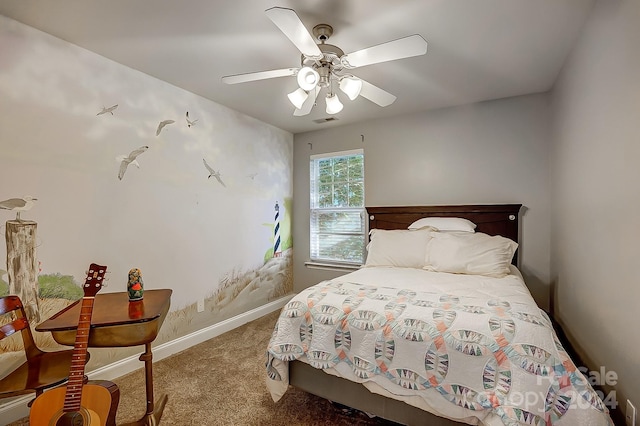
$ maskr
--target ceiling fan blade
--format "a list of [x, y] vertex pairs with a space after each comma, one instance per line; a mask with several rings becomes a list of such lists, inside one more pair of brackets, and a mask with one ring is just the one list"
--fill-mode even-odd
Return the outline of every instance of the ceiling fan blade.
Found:
[[272, 78], [288, 76], [293, 76], [297, 74], [299, 68], [288, 68], [282, 69], [265, 71], [246, 73], [226, 76], [222, 77], [222, 81], [227, 84], [234, 84], [253, 81]]
[[305, 101], [300, 109], [295, 109], [293, 115], [296, 116], [301, 116], [308, 115], [311, 111], [314, 105], [319, 92], [321, 90], [317, 87], [312, 90], [309, 95]]
[[385, 107], [391, 104], [396, 100], [396, 96], [391, 94], [380, 88], [362, 79], [362, 88], [360, 92], [360, 96], [366, 98], [382, 107]]
[[347, 68], [354, 68], [389, 61], [426, 54], [427, 50], [427, 42], [421, 35], [413, 35], [360, 50], [347, 54], [341, 57], [342, 64]]
[[315, 41], [309, 32], [305, 27], [295, 11], [291, 9], [279, 7], [273, 7], [264, 11], [272, 21], [293, 43], [303, 55], [310, 57], [321, 58], [322, 54]]

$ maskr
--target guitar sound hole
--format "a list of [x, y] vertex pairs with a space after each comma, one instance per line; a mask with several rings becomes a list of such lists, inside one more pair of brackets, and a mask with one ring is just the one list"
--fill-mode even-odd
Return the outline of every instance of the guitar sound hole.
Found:
[[83, 417], [80, 412], [69, 412], [64, 414], [60, 417], [56, 423], [56, 426], [84, 426], [84, 421]]

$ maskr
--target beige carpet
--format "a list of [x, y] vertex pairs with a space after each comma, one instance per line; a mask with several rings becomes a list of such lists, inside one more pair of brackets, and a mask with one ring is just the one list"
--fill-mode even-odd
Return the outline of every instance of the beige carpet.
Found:
[[[234, 425], [242, 426], [263, 425], [275, 426], [304, 425], [396, 425], [381, 419], [369, 418], [366, 414], [352, 410], [342, 410], [328, 401], [292, 387], [277, 404], [273, 402], [265, 384], [265, 351], [279, 312], [275, 312], [236, 329], [153, 364], [155, 399], [165, 392], [169, 396], [160, 424], [165, 425]], [[115, 380], [121, 392], [121, 397], [117, 415], [117, 425], [137, 420], [145, 413], [145, 394], [144, 373], [142, 369]], [[27, 425], [28, 421], [24, 419], [10, 425], [15, 426]]]

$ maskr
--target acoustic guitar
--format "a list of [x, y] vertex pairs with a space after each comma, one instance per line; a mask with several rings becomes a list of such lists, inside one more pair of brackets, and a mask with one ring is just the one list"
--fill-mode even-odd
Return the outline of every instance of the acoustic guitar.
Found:
[[34, 400], [30, 412], [30, 426], [107, 426], [115, 423], [115, 412], [119, 398], [119, 390], [114, 383], [105, 381], [84, 383], [85, 364], [87, 359], [87, 351], [93, 307], [96, 293], [102, 288], [102, 284], [106, 271], [106, 266], [102, 266], [92, 263], [89, 268], [88, 274], [83, 286], [84, 294], [81, 303], [81, 308], [68, 380], [66, 386], [57, 387], [43, 393]]

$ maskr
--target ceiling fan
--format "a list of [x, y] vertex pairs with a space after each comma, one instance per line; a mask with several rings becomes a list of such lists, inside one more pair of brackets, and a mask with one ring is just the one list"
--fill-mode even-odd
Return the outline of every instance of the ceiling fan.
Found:
[[423, 37], [417, 34], [398, 39], [346, 54], [339, 47], [325, 43], [333, 33], [333, 28], [326, 24], [318, 24], [312, 29], [313, 36], [307, 30], [294, 10], [280, 7], [273, 7], [266, 10], [267, 17], [289, 38], [302, 54], [300, 67], [288, 68], [231, 75], [222, 77], [222, 81], [227, 84], [234, 84], [278, 77], [295, 76], [299, 87], [288, 95], [290, 101], [295, 107], [294, 116], [303, 116], [309, 114], [315, 104], [317, 96], [322, 89], [326, 89], [326, 113], [335, 114], [342, 110], [343, 105], [337, 97], [335, 85], [352, 100], [361, 96], [383, 107], [390, 105], [396, 100], [396, 96], [350, 73], [352, 69], [374, 64], [426, 54], [427, 44]]

